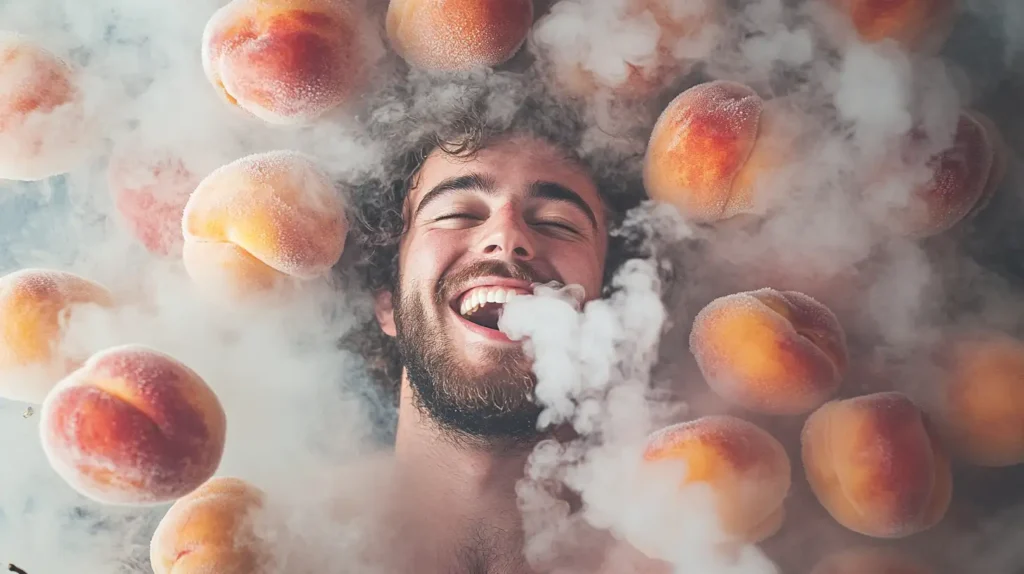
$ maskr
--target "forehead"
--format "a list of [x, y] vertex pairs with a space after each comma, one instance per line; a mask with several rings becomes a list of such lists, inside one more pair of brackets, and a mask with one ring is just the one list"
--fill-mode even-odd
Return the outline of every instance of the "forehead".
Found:
[[568, 157], [554, 145], [544, 140], [527, 136], [516, 136], [500, 139], [488, 145], [469, 157], [452, 156], [440, 149], [433, 150], [423, 163], [407, 199], [409, 206], [415, 208], [425, 194], [434, 184], [450, 178], [474, 174], [488, 176], [496, 181], [503, 194], [513, 194], [524, 192], [533, 182], [546, 181], [559, 184], [573, 191], [589, 204], [596, 215], [603, 220], [602, 202], [593, 178], [584, 166]]

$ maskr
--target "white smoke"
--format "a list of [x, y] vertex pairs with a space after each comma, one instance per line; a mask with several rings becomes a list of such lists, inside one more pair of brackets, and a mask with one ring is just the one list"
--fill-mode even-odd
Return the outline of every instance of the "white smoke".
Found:
[[[541, 428], [569, 423], [579, 437], [566, 444], [546, 440], [533, 449], [525, 478], [517, 487], [528, 533], [527, 558], [539, 565], [556, 559], [561, 540], [577, 531], [581, 516], [591, 527], [609, 531], [651, 557], [667, 562], [680, 572], [692, 569], [706, 572], [767, 573], [776, 571], [769, 561], [753, 547], [745, 547], [737, 554], [721, 550], [729, 541], [721, 530], [709, 493], [703, 486], [680, 488], [683, 468], [673, 463], [650, 469], [639, 458], [648, 434], [664, 424], [650, 400], [651, 374], [666, 319], [657, 267], [652, 261], [632, 260], [612, 280], [617, 292], [608, 299], [590, 301], [580, 310], [578, 286], [538, 286], [534, 295], [517, 297], [508, 303], [498, 325], [512, 340], [523, 340], [537, 376], [536, 400], [544, 409], [538, 424]], [[566, 506], [548, 491], [551, 481], [564, 484], [582, 496], [582, 515], [569, 517]]]
[[[907, 54], [892, 44], [867, 44], [830, 36], [805, 15], [809, 2], [747, 0], [735, 12], [709, 0], [559, 0], [537, 20], [530, 46], [554, 87], [588, 100], [592, 123], [586, 151], [601, 149], [608, 135], [625, 140], [622, 153], [642, 151], [657, 109], [698, 75], [752, 83], [766, 98], [787, 97], [807, 116], [806, 145], [770, 187], [781, 200], [758, 225], [688, 226], [659, 205], [632, 213], [629, 227], [645, 227], [659, 237], [658, 250], [679, 260], [681, 303], [666, 309], [652, 262], [632, 261], [617, 277], [618, 294], [576, 309], [571, 294], [541, 292], [509, 302], [500, 328], [528, 343], [538, 378], [537, 399], [545, 408], [541, 425], [571, 425], [579, 439], [538, 444], [517, 492], [528, 536], [527, 555], [538, 566], [557, 562], [561, 547], [589, 530], [603, 530], [682, 571], [768, 573], [777, 569], [756, 546], [726, 549], [707, 491], [678, 485], [681, 468], [670, 465], [653, 470], [639, 461], [648, 432], [698, 413], [707, 393], [667, 402], [652, 390], [655, 366], [683, 371], [691, 359], [682, 347], [665, 348], [669, 329], [686, 331], [692, 314], [711, 297], [768, 284], [808, 291], [832, 305], [862, 345], [909, 350], [946, 324], [961, 321], [934, 298], [954, 294], [938, 285], [952, 273], [921, 243], [891, 238], [878, 229], [885, 211], [900, 204], [927, 173], [917, 164], [866, 185], [911, 129], [921, 129], [933, 151], [949, 146], [961, 106], [984, 105], [985, 95], [953, 59]], [[36, 266], [74, 271], [109, 287], [128, 304], [78, 315], [69, 326], [68, 348], [86, 353], [126, 343], [146, 344], [176, 357], [199, 373], [219, 395], [228, 417], [227, 449], [218, 474], [245, 477], [274, 497], [288, 530], [274, 539], [283, 571], [374, 570], [352, 557], [369, 532], [356, 522], [339, 522], [326, 506], [337, 480], [324, 477], [375, 450], [376, 419], [389, 417], [351, 356], [335, 349], [336, 340], [369, 315], [365, 300], [327, 285], [311, 285], [300, 299], [276, 306], [219, 305], [197, 294], [177, 259], [159, 259], [143, 250], [115, 206], [106, 166], [111, 157], [142, 157], [141, 183], [145, 183], [147, 159], [177, 157], [196, 178], [248, 153], [290, 148], [315, 156], [333, 176], [373, 172], [388, 149], [365, 145], [350, 117], [333, 117], [301, 129], [272, 129], [222, 102], [201, 71], [200, 42], [205, 24], [224, 1], [143, 3], [131, 1], [8, 0], [0, 4], [2, 27], [26, 34], [80, 69], [93, 144], [84, 162], [66, 175], [33, 184], [0, 181], [0, 272]], [[26, 413], [26, 405], [0, 399], [0, 564], [11, 562], [30, 572], [114, 573], [124, 564], [140, 573], [153, 527], [167, 506], [136, 510], [101, 506], [75, 493], [52, 472], [39, 445], [38, 417]], [[1020, 83], [1024, 11], [1017, 1], [966, 0], [964, 10], [1000, 39], [998, 82]], [[1022, 318], [1016, 295], [976, 266], [952, 266], [968, 299], [985, 325], [1017, 328]], [[466, 93], [456, 87], [423, 95], [413, 107], [376, 109], [376, 120], [395, 120], [422, 108], [456, 108]], [[508, 118], [519, 105], [516, 96], [495, 77], [489, 115]], [[1019, 565], [1014, 535], [1004, 535], [983, 566]], [[582, 513], [552, 494], [552, 483], [564, 484], [582, 497]], [[967, 564], [988, 551], [973, 541], [955, 548]], [[686, 379], [671, 384], [704, 389], [703, 381]], [[786, 527], [798, 531], [814, 527], [790, 522]]]

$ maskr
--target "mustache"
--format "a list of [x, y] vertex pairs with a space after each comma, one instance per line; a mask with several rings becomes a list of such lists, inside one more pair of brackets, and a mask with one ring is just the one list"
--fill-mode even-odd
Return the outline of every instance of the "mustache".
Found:
[[474, 279], [484, 276], [491, 277], [498, 277], [534, 283], [545, 283], [554, 280], [526, 264], [521, 262], [514, 263], [494, 260], [485, 260], [476, 262], [446, 274], [440, 280], [435, 291], [435, 303], [442, 306], [456, 294], [462, 291], [465, 285]]

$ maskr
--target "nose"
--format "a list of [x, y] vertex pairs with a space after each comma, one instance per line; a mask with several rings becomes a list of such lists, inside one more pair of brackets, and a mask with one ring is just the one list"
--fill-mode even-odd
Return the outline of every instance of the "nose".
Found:
[[488, 224], [482, 228], [483, 234], [478, 245], [478, 249], [482, 254], [490, 257], [523, 260], [531, 260], [535, 255], [535, 248], [531, 238], [529, 229], [525, 222], [517, 214], [499, 212], [492, 215]]

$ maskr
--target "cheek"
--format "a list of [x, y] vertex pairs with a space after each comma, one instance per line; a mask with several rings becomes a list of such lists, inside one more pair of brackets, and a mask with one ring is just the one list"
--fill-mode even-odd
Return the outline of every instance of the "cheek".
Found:
[[565, 282], [578, 284], [584, 287], [589, 298], [599, 297], [602, 285], [604, 256], [602, 252], [596, 252], [592, 249], [564, 249], [555, 251], [554, 267]]
[[431, 297], [441, 274], [450, 265], [450, 261], [455, 250], [455, 240], [446, 241], [440, 234], [426, 234], [408, 241], [403, 247], [400, 259], [402, 283], [411, 289], [415, 289], [415, 294]]

